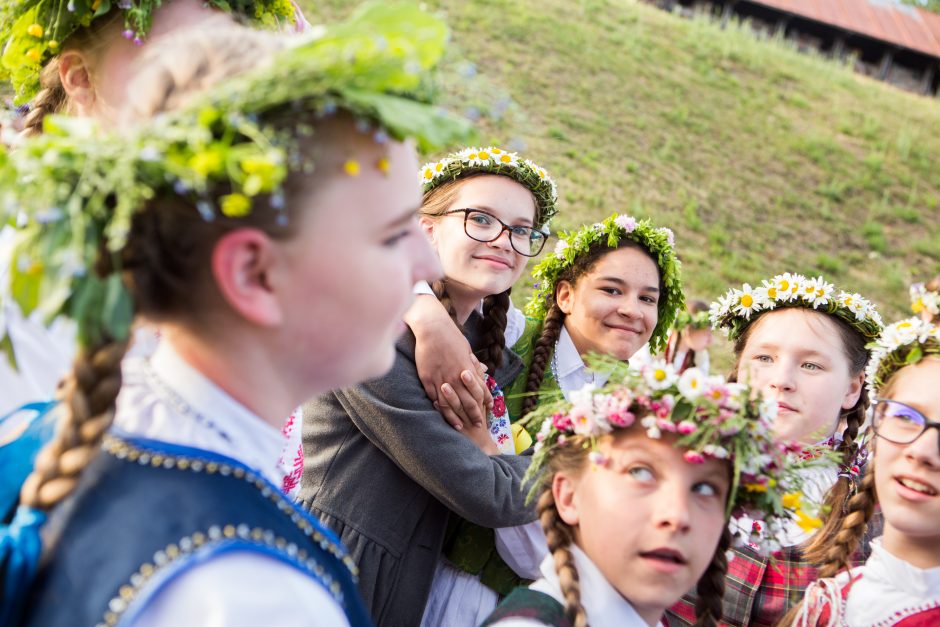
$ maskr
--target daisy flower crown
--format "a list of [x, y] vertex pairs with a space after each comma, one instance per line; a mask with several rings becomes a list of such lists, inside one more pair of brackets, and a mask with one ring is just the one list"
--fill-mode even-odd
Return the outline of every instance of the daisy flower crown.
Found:
[[917, 317], [913, 317], [888, 325], [876, 340], [869, 345], [871, 356], [866, 369], [866, 379], [870, 396], [874, 398], [896, 372], [905, 366], [915, 364], [928, 355], [940, 356], [940, 327]]
[[593, 356], [592, 360], [598, 368], [618, 371], [602, 389], [589, 384], [565, 400], [556, 392], [525, 419], [541, 422], [531, 466], [525, 480], [532, 483], [528, 498], [533, 499], [551, 478], [547, 472], [548, 462], [557, 448], [572, 446], [589, 448], [588, 459], [593, 466], [605, 466], [609, 461], [599, 449], [598, 439], [619, 429], [642, 427], [650, 439], [661, 439], [665, 433], [674, 434], [677, 446], [687, 449], [683, 455], [686, 462], [696, 464], [712, 459], [726, 460], [732, 465], [732, 483], [728, 498], [727, 516], [749, 520], [746, 530], [735, 523], [734, 542], [736, 546], [748, 546], [766, 554], [778, 549], [789, 520], [815, 519], [822, 505], [810, 502], [802, 494], [803, 468], [837, 467], [835, 455], [826, 447], [805, 448], [776, 441], [772, 432], [777, 408], [774, 402], [759, 400], [745, 384], [726, 382], [721, 376], [706, 376], [696, 368], [687, 369], [680, 376], [671, 365], [663, 361], [655, 361], [638, 369], [627, 368], [611, 358]]
[[[25, 103], [38, 92], [40, 70], [48, 59], [61, 51], [62, 44], [76, 31], [91, 24], [95, 19], [107, 15], [115, 7], [121, 12], [124, 25], [123, 36], [139, 45], [152, 27], [153, 12], [163, 4], [164, 0], [57, 0], [0, 0], [0, 15], [2, 22], [0, 29], [0, 47], [3, 51], [0, 61], [0, 78], [11, 80], [16, 93], [16, 104]], [[206, 0], [212, 7], [243, 17], [255, 24], [270, 27], [284, 26], [295, 22], [297, 9], [290, 0]]]
[[722, 329], [730, 340], [735, 341], [759, 314], [780, 308], [797, 307], [816, 310], [836, 317], [844, 321], [864, 337], [870, 340], [877, 337], [883, 326], [882, 318], [873, 304], [858, 294], [838, 290], [822, 277], [811, 278], [788, 272], [763, 281], [757, 288], [745, 283], [741, 289], [731, 289], [711, 305], [709, 313], [713, 328]]
[[933, 291], [927, 289], [923, 283], [918, 283], [910, 286], [911, 311], [916, 314], [926, 311], [934, 317], [940, 316], [940, 293]]
[[681, 264], [674, 251], [674, 235], [671, 229], [655, 227], [649, 219], [639, 220], [626, 214], [613, 214], [603, 221], [582, 228], [573, 232], [561, 232], [553, 253], [546, 256], [533, 270], [536, 291], [525, 307], [526, 315], [540, 320], [546, 316], [553, 299], [559, 276], [581, 256], [588, 253], [594, 244], [601, 243], [614, 250], [624, 238], [632, 240], [650, 252], [658, 267], [666, 292], [660, 295], [658, 307], [658, 321], [649, 341], [654, 353], [664, 348], [671, 328], [679, 311], [684, 310], [685, 304], [681, 279]]
[[[0, 179], [18, 182], [0, 191], [0, 222], [17, 226], [8, 284], [0, 290], [0, 312], [5, 295], [11, 295], [26, 316], [38, 308], [47, 321], [63, 315], [77, 322], [80, 342], [87, 345], [106, 337], [120, 340], [127, 337], [134, 312], [130, 296], [120, 277], [120, 253], [126, 242], [132, 218], [153, 198], [179, 196], [206, 221], [238, 219], [254, 211], [273, 211], [276, 224], [287, 225], [284, 185], [289, 172], [311, 172], [318, 166], [300, 151], [300, 139], [314, 134], [313, 122], [343, 110], [355, 119], [358, 132], [370, 134], [377, 143], [414, 138], [423, 150], [465, 140], [473, 131], [468, 121], [450, 115], [431, 104], [400, 95], [420, 86], [443, 53], [448, 31], [442, 21], [411, 4], [367, 5], [347, 21], [326, 29], [320, 36], [283, 51], [261, 67], [220, 84], [180, 111], [167, 113], [121, 136], [100, 134], [91, 120], [54, 116], [46, 119], [46, 133], [23, 143], [15, 152], [0, 152]], [[93, 271], [101, 254], [111, 255], [115, 272], [101, 278]], [[0, 344], [12, 358], [6, 328], [0, 323]], [[359, 164], [348, 160], [343, 168], [348, 176], [358, 175]], [[370, 165], [387, 172], [387, 158]]]
[[483, 148], [469, 147], [449, 155], [438, 161], [425, 164], [419, 171], [419, 180], [425, 194], [447, 181], [452, 181], [468, 174], [477, 173], [499, 174], [512, 178], [530, 190], [535, 198], [537, 207], [537, 228], [546, 228], [551, 219], [557, 212], [557, 185], [544, 168], [529, 160], [520, 158], [518, 154], [492, 146]]

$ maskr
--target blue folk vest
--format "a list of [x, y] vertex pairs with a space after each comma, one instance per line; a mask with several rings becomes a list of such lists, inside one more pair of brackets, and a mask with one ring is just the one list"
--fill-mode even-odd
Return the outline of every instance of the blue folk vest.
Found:
[[82, 482], [75, 494], [56, 509], [43, 529], [45, 552], [25, 610], [24, 625], [40, 627], [116, 625], [133, 620], [169, 582], [189, 568], [212, 557], [232, 551], [248, 551], [279, 560], [316, 580], [344, 610], [352, 627], [372, 625], [356, 590], [356, 567], [335, 535], [306, 513], [293, 505], [278, 488], [250, 468], [232, 459], [202, 450], [149, 440], [107, 436], [102, 453], [83, 473]]

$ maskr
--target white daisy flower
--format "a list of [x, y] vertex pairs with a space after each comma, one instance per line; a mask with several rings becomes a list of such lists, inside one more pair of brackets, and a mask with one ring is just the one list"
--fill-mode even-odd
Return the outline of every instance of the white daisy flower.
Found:
[[760, 304], [750, 284], [745, 283], [741, 290], [734, 290], [734, 301], [735, 303], [733, 311], [737, 314], [749, 319], [752, 313], [760, 310]]
[[656, 360], [649, 364], [644, 370], [644, 378], [649, 386], [654, 390], [660, 390], [668, 388], [677, 381], [677, 376], [673, 366], [661, 360]]
[[688, 400], [694, 400], [701, 396], [705, 388], [706, 378], [703, 372], [697, 368], [692, 367], [683, 372], [678, 381], [677, 386], [680, 393]]

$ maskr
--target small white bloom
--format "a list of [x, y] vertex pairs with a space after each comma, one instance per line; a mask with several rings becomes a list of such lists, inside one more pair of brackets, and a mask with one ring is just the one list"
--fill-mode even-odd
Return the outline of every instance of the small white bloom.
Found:
[[556, 244], [554, 251], [554, 255], [560, 260], [565, 260], [565, 251], [569, 248], [569, 244], [566, 240], [560, 239]]
[[643, 369], [644, 378], [648, 385], [654, 390], [662, 390], [668, 388], [678, 380], [673, 366], [661, 360], [656, 360]]
[[622, 229], [627, 233], [630, 233], [634, 231], [636, 227], [636, 219], [631, 216], [622, 214], [617, 216], [614, 220], [615, 224]]
[[704, 391], [706, 378], [703, 372], [697, 368], [693, 367], [683, 372], [679, 378], [677, 386], [680, 393], [688, 400], [694, 400], [700, 397]]

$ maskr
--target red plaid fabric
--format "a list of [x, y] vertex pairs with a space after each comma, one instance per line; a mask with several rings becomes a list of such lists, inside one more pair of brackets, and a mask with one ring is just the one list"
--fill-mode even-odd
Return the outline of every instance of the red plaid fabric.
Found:
[[[796, 546], [774, 553], [775, 563], [747, 549], [733, 549], [734, 556], [729, 565], [725, 581], [726, 588], [723, 603], [723, 625], [742, 627], [750, 625], [772, 627], [790, 607], [801, 600], [805, 588], [818, 577], [816, 569], [802, 560]], [[668, 625], [692, 625], [695, 621], [695, 594], [690, 592], [666, 613]]]
[[[736, 627], [759, 626], [774, 626], [792, 606], [801, 601], [806, 587], [817, 578], [817, 569], [803, 561], [798, 547], [789, 547], [773, 554], [774, 563], [747, 549], [734, 549], [725, 580], [726, 587], [723, 603], [723, 615], [721, 624]], [[687, 594], [666, 613], [665, 620], [670, 627], [692, 625], [695, 621], [695, 608], [696, 596], [694, 591]], [[863, 564], [870, 554], [870, 540], [881, 535], [883, 520], [879, 511], [869, 524], [863, 545], [853, 558], [853, 567]]]

